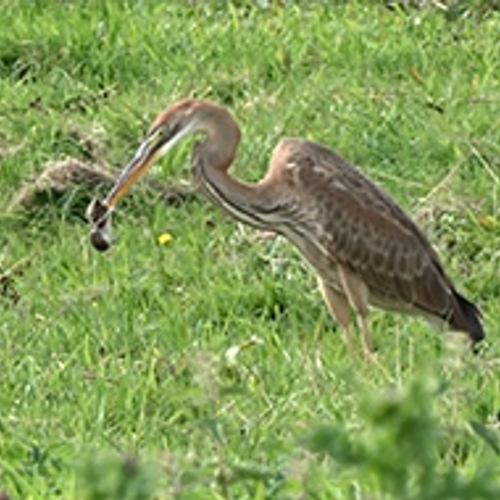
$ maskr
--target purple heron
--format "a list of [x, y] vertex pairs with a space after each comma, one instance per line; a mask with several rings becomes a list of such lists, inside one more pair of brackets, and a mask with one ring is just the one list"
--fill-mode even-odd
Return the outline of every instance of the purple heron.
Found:
[[366, 350], [372, 352], [373, 346], [367, 320], [369, 306], [421, 316], [430, 321], [446, 325], [452, 330], [466, 333], [473, 345], [485, 338], [477, 306], [459, 293], [446, 273], [435, 250], [410, 217], [385, 193], [359, 170], [327, 147], [309, 140], [295, 139], [282, 139], [273, 152], [268, 172], [261, 181], [254, 184], [245, 183], [227, 174], [240, 142], [240, 129], [227, 109], [207, 101], [188, 99], [179, 102], [158, 115], [130, 163], [124, 170], [103, 203], [95, 201], [89, 208], [89, 218], [92, 224], [91, 241], [98, 250], [106, 250], [111, 244], [108, 231], [112, 212], [116, 204], [146, 169], [189, 134], [202, 134], [202, 139], [195, 143], [192, 152], [192, 176], [208, 198], [238, 220], [255, 227], [281, 234], [294, 244], [316, 273], [322, 295], [332, 315], [340, 324], [349, 348], [354, 349], [351, 331], [351, 312], [355, 312]]

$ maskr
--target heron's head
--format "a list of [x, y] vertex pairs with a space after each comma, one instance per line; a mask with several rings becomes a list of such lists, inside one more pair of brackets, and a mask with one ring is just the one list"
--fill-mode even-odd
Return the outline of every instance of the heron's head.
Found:
[[104, 202], [94, 201], [90, 206], [87, 213], [88, 218], [91, 224], [91, 240], [94, 247], [102, 251], [107, 250], [111, 245], [109, 230], [111, 226], [111, 213], [115, 205], [128, 191], [135, 182], [146, 172], [147, 168], [172, 148], [175, 144], [188, 135], [197, 131], [203, 115], [203, 101], [189, 99], [181, 101], [159, 114], [150, 127], [148, 132], [136, 151], [132, 159], [122, 172]]
[[203, 101], [189, 99], [181, 101], [159, 114], [150, 127], [148, 132], [136, 151], [132, 159], [123, 171], [104, 202], [110, 211], [137, 180], [146, 172], [147, 168], [169, 151], [174, 145], [188, 135], [197, 131], [201, 119], [200, 112], [203, 106]]

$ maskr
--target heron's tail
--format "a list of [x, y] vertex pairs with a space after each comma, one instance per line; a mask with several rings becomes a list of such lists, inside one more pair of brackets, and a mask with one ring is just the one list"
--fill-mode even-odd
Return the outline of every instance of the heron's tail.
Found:
[[481, 314], [476, 305], [454, 290], [454, 297], [456, 301], [456, 307], [449, 319], [450, 327], [454, 330], [466, 332], [474, 345], [483, 340], [485, 336], [481, 321]]

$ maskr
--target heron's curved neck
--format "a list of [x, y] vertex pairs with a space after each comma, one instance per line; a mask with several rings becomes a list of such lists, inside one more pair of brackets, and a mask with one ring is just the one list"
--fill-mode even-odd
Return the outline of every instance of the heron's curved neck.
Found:
[[219, 205], [234, 217], [244, 222], [260, 227], [265, 227], [266, 225], [259, 215], [259, 207], [265, 208], [269, 201], [262, 191], [260, 184], [248, 184], [237, 179], [228, 174], [228, 170], [234, 159], [240, 140], [240, 129], [228, 111], [223, 108], [214, 106], [202, 121], [201, 130], [206, 136], [204, 140], [194, 146], [192, 161], [192, 170], [195, 180], [200, 184], [207, 196]]

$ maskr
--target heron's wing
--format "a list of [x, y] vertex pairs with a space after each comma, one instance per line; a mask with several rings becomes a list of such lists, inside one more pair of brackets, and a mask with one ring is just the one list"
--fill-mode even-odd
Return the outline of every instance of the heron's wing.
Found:
[[295, 195], [297, 202], [303, 209], [298, 215], [297, 224], [312, 241], [316, 241], [330, 257], [354, 273], [369, 287], [370, 294], [402, 304], [410, 304], [426, 312], [443, 317], [449, 309], [452, 286], [444, 272], [437, 255], [421, 231], [394, 201], [357, 169], [328, 149], [313, 143], [306, 143], [306, 146], [287, 158], [288, 169], [282, 173], [288, 178], [289, 193]]

